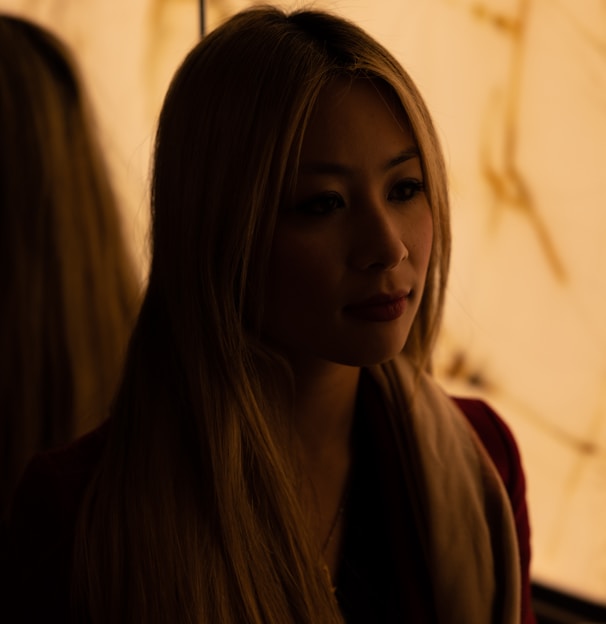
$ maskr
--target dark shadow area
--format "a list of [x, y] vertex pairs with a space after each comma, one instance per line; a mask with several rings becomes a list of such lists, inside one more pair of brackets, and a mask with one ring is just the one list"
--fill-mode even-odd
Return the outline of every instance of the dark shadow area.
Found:
[[600, 605], [542, 585], [536, 583], [532, 584], [532, 601], [538, 624], [606, 624], [606, 605]]

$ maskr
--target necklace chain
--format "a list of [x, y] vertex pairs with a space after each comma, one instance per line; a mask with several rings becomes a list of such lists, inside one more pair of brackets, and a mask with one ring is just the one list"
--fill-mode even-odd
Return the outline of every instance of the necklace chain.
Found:
[[322, 547], [321, 553], [324, 554], [333, 540], [336, 530], [338, 524], [340, 520], [343, 515], [345, 507], [345, 496], [344, 494], [338, 509], [335, 515], [328, 534], [326, 538]]
[[[336, 533], [337, 527], [344, 514], [347, 503], [349, 492], [349, 483], [347, 483], [342, 493], [341, 499], [336, 513], [334, 517], [328, 534], [321, 549], [322, 556], [324, 556], [328, 548], [332, 542]], [[332, 576], [329, 568], [326, 562], [323, 562], [322, 567], [327, 577], [333, 593], [334, 594], [337, 590], [336, 586], [333, 582]]]

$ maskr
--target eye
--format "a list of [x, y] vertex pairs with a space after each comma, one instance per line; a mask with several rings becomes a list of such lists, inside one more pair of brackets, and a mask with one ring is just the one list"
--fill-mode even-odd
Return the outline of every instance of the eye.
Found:
[[411, 179], [405, 179], [397, 182], [390, 191], [388, 197], [389, 200], [399, 202], [405, 202], [409, 201], [419, 193], [423, 192], [425, 188], [423, 180]]
[[314, 196], [301, 202], [296, 205], [296, 211], [305, 214], [320, 216], [327, 215], [345, 206], [343, 198], [338, 193], [330, 192]]

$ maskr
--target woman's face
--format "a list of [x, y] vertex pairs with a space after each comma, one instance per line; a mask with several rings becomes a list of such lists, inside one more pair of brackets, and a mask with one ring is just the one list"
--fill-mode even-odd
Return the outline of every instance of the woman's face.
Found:
[[432, 215], [425, 192], [421, 164], [415, 141], [404, 116], [375, 84], [365, 80], [343, 81], [333, 82], [323, 91], [304, 137], [293, 205], [282, 206], [277, 222], [270, 261], [263, 328], [266, 338], [296, 365], [314, 365], [319, 360], [355, 366], [373, 365], [391, 358], [401, 351], [407, 339], [423, 293], [431, 251], [433, 234]]

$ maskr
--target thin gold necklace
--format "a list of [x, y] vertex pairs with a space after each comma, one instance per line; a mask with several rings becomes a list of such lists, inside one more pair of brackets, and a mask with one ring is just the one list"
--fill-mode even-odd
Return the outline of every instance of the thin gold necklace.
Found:
[[334, 537], [336, 530], [338, 524], [343, 515], [345, 507], [346, 497], [344, 492], [339, 507], [335, 515], [328, 534], [321, 549], [321, 553], [323, 556], [326, 552]]
[[[342, 517], [343, 517], [347, 501], [349, 490], [349, 484], [347, 484], [343, 491], [340, 503], [332, 523], [328, 534], [321, 549], [321, 554], [323, 558], [336, 533], [336, 529]], [[336, 585], [333, 581], [332, 575], [325, 559], [322, 566], [332, 590], [333, 594], [335, 593], [337, 589]]]

